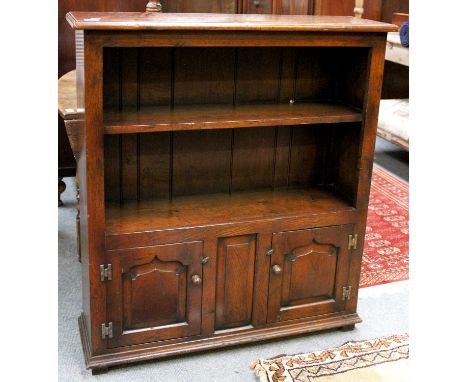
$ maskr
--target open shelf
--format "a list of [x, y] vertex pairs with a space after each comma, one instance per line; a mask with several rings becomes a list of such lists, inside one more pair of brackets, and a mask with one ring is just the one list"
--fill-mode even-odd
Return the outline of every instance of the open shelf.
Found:
[[315, 124], [349, 122], [358, 122], [362, 120], [362, 113], [351, 107], [335, 103], [313, 102], [298, 102], [285, 104], [266, 104], [222, 105], [193, 105], [177, 106], [173, 109], [167, 106], [142, 107], [139, 111], [135, 110], [106, 110], [104, 114], [104, 129], [106, 134], [136, 133], [212, 129], [222, 129], [250, 127], [298, 125], [303, 124]]
[[316, 186], [318, 187], [275, 190], [261, 190], [237, 192], [230, 195], [226, 193], [209, 194], [175, 197], [172, 201], [162, 199], [138, 202], [106, 203], [106, 233], [111, 234], [117, 234], [181, 228], [206, 226], [253, 221], [253, 220], [323, 213], [352, 208], [349, 202], [331, 187], [327, 186]]

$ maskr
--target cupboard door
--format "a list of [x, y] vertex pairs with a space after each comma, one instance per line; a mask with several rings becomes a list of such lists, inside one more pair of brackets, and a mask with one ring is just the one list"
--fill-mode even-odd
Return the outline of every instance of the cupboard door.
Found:
[[273, 252], [271, 256], [268, 313], [268, 323], [289, 320], [344, 311], [345, 307], [345, 302], [343, 298], [343, 287], [347, 286], [349, 263], [348, 236], [352, 234], [353, 225], [340, 226], [275, 233], [272, 239]]
[[201, 332], [201, 309], [203, 272], [202, 268], [203, 248], [202, 242], [192, 242], [113, 251], [108, 252], [109, 263], [113, 265], [112, 280], [108, 281], [108, 321], [113, 323], [113, 336], [108, 341], [108, 347], [122, 346], [197, 335]]
[[218, 244], [217, 267], [216, 296], [216, 314], [215, 327], [217, 330], [243, 326], [251, 324], [252, 318], [252, 313], [254, 282], [255, 254], [255, 235], [246, 235], [219, 239]]

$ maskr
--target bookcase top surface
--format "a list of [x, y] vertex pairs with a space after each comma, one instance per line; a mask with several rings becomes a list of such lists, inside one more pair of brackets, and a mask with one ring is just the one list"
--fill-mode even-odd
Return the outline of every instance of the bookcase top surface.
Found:
[[66, 16], [68, 22], [74, 29], [93, 30], [222, 30], [231, 31], [235, 30], [244, 31], [303, 31], [326, 32], [391, 32], [399, 29], [396, 25], [348, 16], [325, 16], [291, 15], [238, 14], [190, 13], [156, 13], [120, 12], [70, 12]]

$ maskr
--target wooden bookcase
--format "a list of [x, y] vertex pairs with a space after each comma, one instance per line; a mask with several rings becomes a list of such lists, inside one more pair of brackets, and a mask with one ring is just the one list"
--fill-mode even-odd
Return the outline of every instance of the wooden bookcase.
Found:
[[333, 328], [352, 329], [360, 320], [356, 308], [387, 31], [396, 30], [394, 25], [347, 17], [191, 14], [87, 13], [72, 12], [66, 18], [76, 31], [78, 108], [85, 108], [84, 119], [77, 125], [83, 279], [83, 313], [79, 321], [87, 367], [95, 371], [120, 364]]

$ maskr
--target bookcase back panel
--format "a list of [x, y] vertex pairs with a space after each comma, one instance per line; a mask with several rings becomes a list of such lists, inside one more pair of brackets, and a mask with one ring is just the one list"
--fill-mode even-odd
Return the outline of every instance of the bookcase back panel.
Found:
[[[235, 51], [233, 48], [219, 48], [197, 49], [173, 49], [173, 59], [174, 85], [173, 101], [175, 105], [192, 104], [211, 104], [215, 103], [228, 104], [233, 102], [234, 85]], [[168, 66], [165, 70], [171, 73], [171, 66]]]
[[326, 182], [324, 170], [326, 165], [326, 156], [328, 151], [326, 146], [331, 144], [330, 137], [330, 132], [326, 125], [322, 128], [312, 129], [307, 125], [294, 127], [291, 131], [290, 160], [288, 175], [288, 184], [291, 186], [298, 186], [314, 184], [325, 184]]
[[334, 132], [335, 136], [338, 137], [333, 139], [334, 144], [333, 149], [333, 161], [331, 162], [329, 179], [332, 179], [336, 189], [347, 196], [355, 206], [357, 196], [356, 194], [357, 190], [358, 174], [357, 165], [359, 162], [359, 155], [361, 148], [359, 143], [361, 131], [358, 128], [350, 129], [345, 126], [337, 126]]
[[368, 69], [368, 63], [370, 54], [370, 50], [365, 48], [342, 48], [341, 50], [343, 55], [342, 58], [336, 61], [336, 80], [335, 84], [336, 94], [336, 100], [357, 108], [362, 110], [366, 94], [367, 85], [367, 81], [369, 74]]
[[172, 51], [168, 49], [159, 49], [156, 55], [152, 48], [143, 48], [138, 50], [137, 57], [133, 56], [133, 60], [137, 59], [137, 67], [133, 66], [133, 70], [136, 69], [139, 74], [137, 78], [137, 91], [136, 95], [141, 106], [162, 105], [168, 105], [171, 101], [171, 92], [172, 74], [170, 69], [172, 65], [173, 57]]
[[272, 187], [274, 183], [275, 163], [275, 134], [278, 129], [272, 128], [259, 128], [238, 129], [233, 131], [232, 166], [232, 170], [231, 191], [241, 191], [251, 189]]
[[173, 147], [171, 151], [173, 157], [171, 161], [173, 163], [171, 179], [173, 183], [171, 187], [173, 196], [193, 194], [229, 192], [230, 186], [231, 150], [231, 136], [232, 134], [230, 130], [215, 130], [211, 131], [201, 131], [179, 132], [173, 133]]
[[330, 48], [298, 48], [294, 50], [295, 60], [294, 59], [295, 66], [293, 95], [292, 98], [296, 100], [335, 100], [335, 84], [337, 72], [336, 67], [340, 59], [342, 59], [341, 50]]
[[278, 100], [281, 89], [281, 48], [265, 48], [261, 49], [239, 48], [237, 54], [235, 88], [235, 102], [239, 103], [260, 102], [269, 102], [273, 103]]
[[365, 92], [369, 50], [365, 48], [337, 48], [327, 47], [315, 48], [311, 47], [287, 48], [265, 47], [257, 48], [104, 48], [103, 88], [105, 109], [118, 110], [136, 110], [144, 106], [170, 106], [199, 104], [287, 103], [291, 101], [338, 101], [362, 108]]
[[293, 126], [170, 132], [135, 134], [105, 135], [105, 188], [106, 200], [121, 202], [128, 200], [168, 199], [174, 196], [214, 193], [228, 193], [266, 188], [277, 189], [292, 187], [304, 187], [320, 185], [332, 185], [354, 203], [357, 181], [357, 169], [361, 123], [348, 123], [344, 124], [306, 125]]

